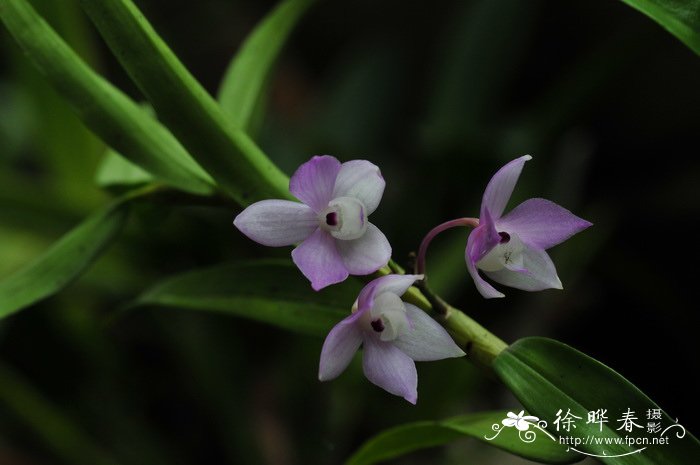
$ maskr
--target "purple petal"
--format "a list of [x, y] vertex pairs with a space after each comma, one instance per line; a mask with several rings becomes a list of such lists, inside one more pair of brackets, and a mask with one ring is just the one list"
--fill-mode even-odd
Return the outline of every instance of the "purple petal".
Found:
[[344, 196], [357, 198], [364, 204], [367, 210], [365, 215], [368, 215], [375, 211], [381, 200], [385, 186], [385, 181], [378, 167], [369, 161], [363, 160], [352, 160], [342, 164], [336, 180], [333, 195], [334, 198]]
[[375, 295], [381, 294], [385, 292], [390, 292], [395, 294], [400, 297], [418, 280], [423, 279], [423, 275], [404, 275], [390, 274], [376, 279], [367, 284], [361, 291], [358, 298], [358, 307], [360, 310], [371, 307]]
[[402, 334], [394, 341], [394, 345], [400, 349], [415, 361], [432, 361], [455, 357], [460, 357], [466, 355], [455, 343], [452, 338], [442, 326], [423, 311], [412, 304], [404, 303], [411, 326], [408, 332]]
[[471, 257], [472, 251], [476, 249], [475, 242], [476, 233], [479, 228], [477, 228], [469, 235], [465, 254], [465, 258], [468, 271], [472, 278], [478, 290], [484, 298], [500, 298], [505, 296], [495, 289], [481, 277], [476, 267], [475, 262]]
[[551, 288], [562, 289], [561, 281], [558, 278], [555, 267], [548, 254], [542, 249], [526, 244], [523, 253], [523, 265], [527, 271], [523, 272], [513, 271], [505, 269], [494, 272], [484, 272], [487, 276], [497, 282], [511, 287], [528, 291], [538, 291]]
[[577, 233], [591, 226], [591, 223], [576, 216], [566, 209], [546, 199], [537, 198], [526, 200], [511, 211], [497, 222], [498, 230], [516, 233], [523, 241], [542, 249], [547, 249], [560, 243]]
[[332, 198], [334, 186], [341, 166], [340, 162], [332, 156], [325, 155], [323, 156], [314, 156], [310, 160], [299, 167], [290, 179], [290, 192], [297, 198], [309, 206], [317, 213], [325, 209]]
[[326, 232], [318, 229], [301, 244], [292, 251], [292, 257], [294, 262], [302, 272], [311, 282], [312, 288], [317, 291], [329, 285], [344, 281], [348, 276], [348, 272], [345, 267], [342, 259], [336, 248], [336, 240]]
[[363, 369], [366, 376], [371, 382], [391, 393], [402, 397], [413, 404], [417, 402], [417, 374], [414, 361], [391, 343], [382, 341], [372, 335], [366, 335], [364, 339], [363, 362]]
[[281, 200], [263, 200], [250, 205], [235, 218], [233, 223], [241, 232], [251, 239], [263, 245], [276, 247], [290, 245], [301, 242], [312, 234], [318, 227], [318, 221], [314, 212], [306, 205], [296, 202]]
[[468, 240], [467, 251], [468, 255], [475, 264], [491, 251], [500, 242], [501, 238], [491, 217], [488, 209], [483, 209], [479, 225], [470, 233], [471, 245]]
[[510, 198], [525, 162], [533, 158], [529, 155], [525, 155], [514, 160], [508, 163], [499, 170], [491, 179], [485, 190], [482, 201], [482, 217], [484, 208], [488, 209], [495, 220], [500, 218]]
[[352, 240], [336, 240], [337, 249], [343, 261], [348, 272], [353, 275], [366, 275], [374, 272], [383, 266], [387, 264], [391, 256], [392, 249], [384, 234], [375, 226], [369, 222], [366, 232], [360, 238]]
[[325, 339], [321, 353], [319, 367], [319, 381], [325, 381], [333, 379], [340, 375], [347, 367], [362, 342], [362, 336], [361, 331], [356, 322], [360, 313], [355, 313], [346, 318], [333, 327]]

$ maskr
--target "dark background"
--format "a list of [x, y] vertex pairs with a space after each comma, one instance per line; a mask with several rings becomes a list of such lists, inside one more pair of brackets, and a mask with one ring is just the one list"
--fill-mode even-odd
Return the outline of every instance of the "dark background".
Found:
[[[372, 218], [392, 242], [395, 260], [403, 263], [431, 227], [450, 218], [477, 215], [482, 191], [491, 175], [504, 163], [527, 152], [534, 157], [526, 166], [509, 208], [530, 197], [548, 197], [595, 225], [551, 251], [565, 289], [532, 294], [502, 287], [508, 298], [485, 301], [477, 294], [463, 263], [467, 231], [450, 231], [434, 242], [427, 261], [432, 284], [448, 300], [508, 342], [536, 334], [564, 341], [618, 370], [696, 435], [700, 429], [697, 389], [697, 217], [700, 205], [700, 164], [697, 157], [700, 98], [700, 59], [654, 22], [620, 2], [600, 0], [563, 2], [514, 0], [419, 2], [365, 0], [352, 2], [320, 1], [302, 22], [284, 52], [271, 83], [268, 101], [252, 136], [288, 174], [313, 154], [332, 154], [342, 160], [365, 158], [379, 164], [387, 181], [386, 197]], [[288, 256], [289, 250], [270, 250], [246, 240], [230, 224], [236, 212], [219, 209], [143, 207], [111, 250], [83, 277], [60, 294], [0, 322], [0, 450], [0, 464], [63, 464], [41, 431], [64, 430], [19, 394], [29, 386], [121, 464], [265, 463], [276, 464], [338, 463], [372, 434], [405, 421], [440, 418], [487, 409], [519, 407], [505, 389], [461, 359], [419, 365], [419, 402], [415, 408], [364, 380], [358, 360], [337, 381], [321, 384], [315, 380], [321, 341], [221, 315], [145, 308], [106, 322], [123, 303], [169, 274], [245, 257]], [[0, 274], [7, 275], [35, 256], [109, 196], [91, 180], [104, 150], [36, 74], [3, 30], [0, 69]], [[214, 94], [227, 63], [247, 33], [275, 2], [206, 0], [196, 2], [139, 0], [137, 4], [194, 75]], [[87, 61], [136, 99], [140, 96], [74, 2], [35, 1], [49, 20]], [[524, 462], [466, 439], [450, 446], [414, 454], [397, 463], [520, 463]]]

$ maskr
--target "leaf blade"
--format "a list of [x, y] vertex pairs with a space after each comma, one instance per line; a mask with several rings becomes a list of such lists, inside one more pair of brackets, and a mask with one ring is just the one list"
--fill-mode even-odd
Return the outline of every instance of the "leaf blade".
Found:
[[189, 151], [217, 181], [220, 187], [242, 206], [246, 206], [255, 201], [268, 198], [292, 198], [288, 191], [288, 177], [274, 165], [245, 132], [231, 126], [219, 105], [194, 78], [160, 37], [131, 0], [81, 0], [82, 6], [118, 60], [153, 106], [160, 119]]
[[673, 35], [685, 44], [697, 54], [700, 55], [700, 4], [697, 2], [691, 2], [675, 0], [621, 0], [626, 4], [639, 11], [658, 23]]
[[266, 87], [275, 62], [294, 27], [302, 17], [304, 13], [315, 0], [287, 0], [282, 2], [261, 21], [247, 38], [227, 68], [218, 93], [218, 100], [223, 110], [228, 116], [232, 125], [246, 132], [250, 132], [250, 126], [254, 111], [260, 101], [263, 91]]
[[[543, 418], [553, 417], [553, 409], [571, 409], [572, 413], [585, 419], [587, 412], [600, 408], [607, 408], [611, 417], [619, 414], [629, 408], [637, 412], [659, 408], [653, 401], [623, 377], [605, 365], [562, 343], [544, 338], [531, 337], [519, 340], [499, 355], [494, 362], [495, 372], [530, 412]], [[584, 452], [597, 455], [609, 455], [600, 459], [605, 463], [627, 465], [649, 465], [657, 463], [696, 463], [700, 456], [700, 443], [688, 432], [684, 439], [677, 439], [664, 446], [649, 447], [642, 452], [620, 457], [611, 456], [629, 453], [634, 450], [623, 444], [611, 444], [601, 447], [594, 444], [583, 444], [579, 447]], [[622, 437], [622, 433], [607, 425], [602, 426], [603, 435], [596, 424], [585, 424], [581, 421], [567, 435], [584, 438], [588, 435], [595, 437]], [[672, 418], [664, 412], [663, 416], [665, 423], [673, 423]], [[547, 429], [555, 435], [554, 425], [550, 424]]]
[[359, 283], [349, 281], [339, 286], [316, 293], [289, 260], [270, 259], [231, 263], [189, 272], [172, 277], [146, 291], [134, 301], [131, 307], [146, 306], [160, 306], [173, 308], [219, 312], [268, 324], [304, 334], [322, 337], [338, 322], [349, 314], [350, 308], [359, 290]]
[[35, 11], [26, 0], [0, 0], [0, 16], [6, 27], [28, 56], [57, 90], [71, 105], [83, 122], [109, 145], [170, 184], [183, 190], [197, 194], [210, 194], [213, 190], [213, 181], [196, 163], [173, 136], [144, 110], [90, 68]]
[[506, 418], [507, 411], [496, 411], [464, 415], [440, 421], [426, 421], [410, 423], [385, 430], [364, 443], [347, 461], [345, 465], [368, 465], [395, 458], [417, 450], [446, 444], [455, 440], [466, 437], [476, 439], [490, 445], [529, 459], [547, 463], [572, 463], [583, 459], [579, 454], [567, 452], [565, 447], [553, 442], [540, 432], [532, 443], [523, 442], [513, 428], [501, 428], [501, 432], [491, 440], [485, 439], [496, 435], [491, 425], [500, 425], [502, 419]]
[[129, 202], [123, 198], [92, 215], [53, 244], [51, 248], [26, 266], [0, 282], [0, 319], [14, 313], [55, 293], [70, 283], [96, 259], [122, 228], [127, 219], [129, 211]]

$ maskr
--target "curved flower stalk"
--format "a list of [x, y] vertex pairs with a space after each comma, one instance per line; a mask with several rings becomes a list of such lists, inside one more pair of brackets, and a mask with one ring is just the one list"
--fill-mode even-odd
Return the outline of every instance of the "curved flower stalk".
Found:
[[385, 187], [385, 182], [377, 166], [365, 160], [353, 160], [341, 164], [335, 157], [325, 155], [312, 157], [309, 161], [301, 165], [290, 179], [290, 192], [303, 203], [284, 200], [265, 200], [252, 204], [235, 218], [234, 225], [249, 238], [263, 245], [278, 247], [300, 243], [292, 252], [293, 262], [311, 282], [313, 289], [319, 290], [329, 285], [344, 281], [350, 275], [369, 275], [387, 264], [391, 256], [391, 246], [382, 232], [367, 219], [379, 204]]
[[417, 400], [417, 373], [414, 361], [430, 361], [466, 355], [454, 342], [444, 328], [420, 309], [411, 304], [403, 302], [400, 298], [416, 280], [422, 279], [423, 275], [388, 275], [372, 281], [363, 288], [351, 315], [340, 322], [329, 333], [323, 345], [319, 367], [319, 380], [324, 381], [334, 379], [344, 371], [361, 345], [363, 346], [363, 370], [367, 378], [376, 385], [415, 404]]
[[537, 291], [550, 288], [563, 289], [551, 258], [545, 251], [593, 224], [576, 216], [564, 208], [548, 200], [537, 198], [526, 200], [507, 214], [503, 214], [525, 162], [531, 160], [532, 156], [526, 155], [507, 163], [490, 179], [483, 196], [479, 224], [469, 235], [465, 255], [467, 267], [479, 291], [485, 298], [504, 297], [502, 293], [496, 290], [480, 276], [478, 270], [482, 270], [490, 279], [504, 285], [528, 291]]

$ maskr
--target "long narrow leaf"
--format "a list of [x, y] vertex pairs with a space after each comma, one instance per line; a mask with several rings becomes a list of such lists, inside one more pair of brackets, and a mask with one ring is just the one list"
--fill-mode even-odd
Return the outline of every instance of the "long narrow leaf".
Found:
[[700, 3], [696, 1], [672, 0], [621, 0], [626, 4], [640, 11], [655, 21], [684, 43], [697, 54], [700, 55]]
[[351, 281], [317, 292], [312, 291], [308, 283], [289, 260], [260, 260], [222, 265], [207, 269], [193, 271], [171, 278], [147, 291], [136, 300], [135, 307], [148, 305], [217, 312], [262, 322], [304, 334], [323, 336], [339, 321], [347, 316], [359, 290], [359, 283]]
[[[554, 434], [574, 438], [581, 442], [571, 446], [586, 454], [595, 456], [605, 463], [617, 465], [692, 464], [700, 463], [700, 442], [691, 434], [678, 426], [673, 418], [664, 412], [648, 397], [622, 376], [603, 364], [562, 343], [546, 338], [531, 337], [519, 340], [502, 352], [494, 362], [495, 372], [528, 410], [549, 423], [548, 429]], [[553, 421], [558, 409], [571, 413], [579, 418], [569, 430], [559, 432], [559, 425]], [[658, 410], [660, 414], [659, 422], [662, 426], [657, 433], [649, 432], [643, 419], [649, 411]], [[619, 419], [629, 410], [637, 414], [638, 422], [644, 422], [640, 428], [623, 429]], [[599, 424], [588, 422], [588, 412], [605, 409], [607, 421]], [[665, 438], [668, 442], [653, 444], [653, 439]], [[634, 442], [624, 442], [628, 437]]]
[[507, 428], [502, 426], [502, 420], [508, 417], [506, 410], [465, 415], [441, 421], [424, 421], [405, 424], [387, 430], [368, 440], [347, 460], [346, 465], [368, 465], [399, 457], [414, 451], [446, 444], [461, 438], [469, 437], [506, 451], [538, 462], [559, 464], [576, 462], [584, 458], [579, 454], [567, 451], [567, 447], [554, 440], [545, 432], [538, 430], [536, 426], [532, 426], [529, 431], [521, 433], [514, 427]]
[[196, 164], [173, 136], [134, 102], [88, 67], [36, 12], [26, 0], [0, 0], [0, 15], [7, 28], [30, 58], [52, 84], [74, 108], [83, 122], [107, 143], [124, 155], [174, 186], [193, 193], [206, 194], [212, 191], [212, 179]]
[[46, 252], [29, 265], [6, 278], [0, 282], [0, 319], [43, 299], [59, 291], [75, 279], [92, 263], [119, 232], [127, 220], [131, 201], [151, 191], [150, 187], [127, 194], [91, 216], [60, 239]]
[[130, 0], [81, 0], [82, 5], [119, 61], [153, 106], [159, 117], [170, 129], [190, 152], [218, 182], [221, 187], [241, 205], [247, 205], [256, 200], [267, 198], [288, 198], [288, 177], [276, 167], [243, 131], [234, 129], [217, 103], [188, 71], [158, 35], [143, 15]]
[[294, 27], [314, 0], [285, 0], [266, 16], [263, 20], [247, 38], [239, 51], [229, 65], [219, 90], [218, 100], [222, 108], [229, 118], [234, 127], [249, 132], [252, 116], [261, 99], [275, 62], [282, 48]]

